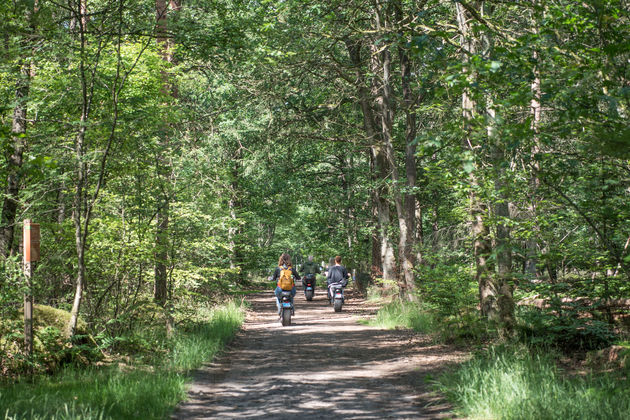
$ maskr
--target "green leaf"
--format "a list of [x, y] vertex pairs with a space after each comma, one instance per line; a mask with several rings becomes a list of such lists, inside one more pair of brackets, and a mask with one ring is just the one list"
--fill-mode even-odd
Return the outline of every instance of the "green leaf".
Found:
[[499, 61], [491, 61], [490, 66], [489, 68], [491, 72], [495, 73], [496, 72], [502, 67], [502, 63]]

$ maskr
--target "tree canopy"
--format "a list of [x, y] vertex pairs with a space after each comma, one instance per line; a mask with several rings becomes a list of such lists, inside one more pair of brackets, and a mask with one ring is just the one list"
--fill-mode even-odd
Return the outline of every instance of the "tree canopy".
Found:
[[[627, 298], [630, 275], [630, 10], [626, 1], [601, 0], [585, 2], [563, 0], [493, 1], [399, 0], [301, 1], [183, 0], [14, 0], [0, 3], [0, 136], [3, 148], [0, 185], [4, 193], [0, 231], [4, 275], [0, 282], [0, 311], [13, 312], [21, 298], [19, 261], [21, 220], [30, 219], [42, 225], [42, 250], [34, 284], [36, 301], [71, 311], [95, 330], [112, 337], [134, 326], [128, 317], [143, 303], [154, 299], [163, 308], [181, 308], [267, 277], [281, 252], [289, 251], [299, 265], [308, 254], [323, 262], [339, 254], [358, 280], [395, 287], [402, 298], [431, 302], [447, 315], [480, 313], [481, 319], [510, 334], [515, 326], [515, 301], [533, 295], [554, 302], [578, 299], [611, 329], [615, 322], [611, 301]], [[581, 319], [582, 306], [567, 316]]]

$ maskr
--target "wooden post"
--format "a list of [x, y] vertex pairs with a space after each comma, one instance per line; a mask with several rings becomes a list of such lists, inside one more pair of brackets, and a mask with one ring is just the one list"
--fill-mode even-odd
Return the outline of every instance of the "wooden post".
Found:
[[35, 261], [39, 261], [40, 239], [40, 233], [39, 224], [33, 224], [29, 219], [25, 219], [23, 229], [23, 257], [24, 271], [26, 282], [27, 290], [24, 296], [24, 323], [25, 347], [30, 361], [32, 359], [33, 347], [33, 305], [32, 282], [33, 268]]

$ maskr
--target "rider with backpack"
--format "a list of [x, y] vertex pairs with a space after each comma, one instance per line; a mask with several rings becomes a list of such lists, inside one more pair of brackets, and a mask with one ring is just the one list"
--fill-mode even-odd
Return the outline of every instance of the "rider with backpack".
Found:
[[284, 290], [290, 290], [292, 299], [296, 295], [296, 291], [294, 279], [300, 280], [301, 278], [298, 273], [297, 270], [292, 267], [291, 258], [288, 253], [284, 253], [279, 257], [278, 266], [275, 270], [272, 279], [277, 282], [275, 292], [277, 306], [279, 315], [281, 314], [281, 302], [280, 304], [281, 292]]

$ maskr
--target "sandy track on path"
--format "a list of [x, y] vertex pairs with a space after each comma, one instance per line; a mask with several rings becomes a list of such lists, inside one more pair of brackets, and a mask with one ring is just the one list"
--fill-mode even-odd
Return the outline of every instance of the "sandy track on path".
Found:
[[307, 302], [299, 289], [295, 300], [296, 312], [291, 326], [283, 327], [279, 324], [273, 293], [259, 293], [248, 298], [252, 305], [243, 328], [223, 356], [196, 372], [187, 401], [180, 404], [173, 414], [172, 419], [248, 418], [253, 419], [322, 419], [337, 418], [370, 419], [396, 418], [423, 419], [450, 418], [449, 406], [428, 390], [425, 379], [428, 374], [434, 377], [449, 364], [464, 360], [466, 353], [446, 346], [432, 345], [423, 337], [408, 331], [380, 329], [359, 324], [358, 320], [374, 313], [377, 308], [349, 293], [342, 311], [336, 314], [326, 300], [325, 290], [318, 290], [313, 301]]

